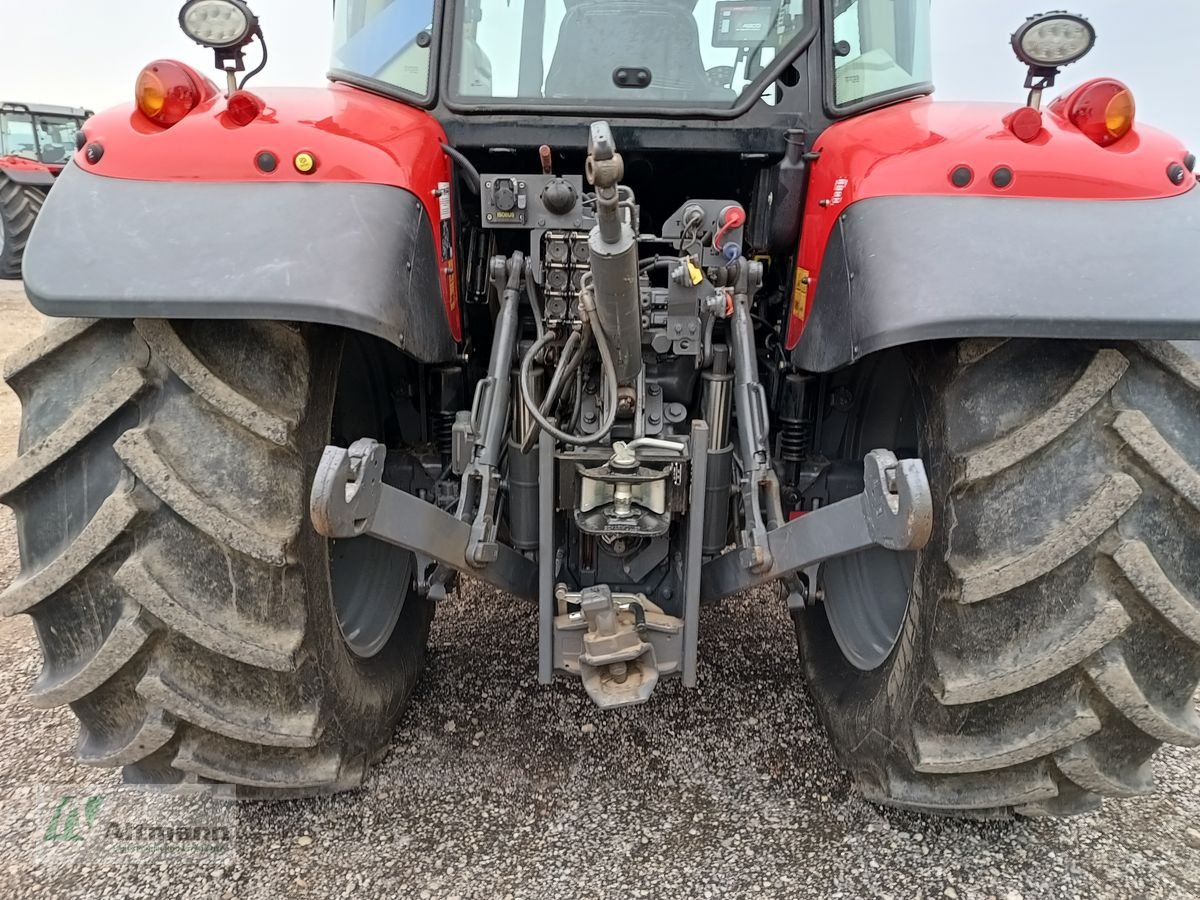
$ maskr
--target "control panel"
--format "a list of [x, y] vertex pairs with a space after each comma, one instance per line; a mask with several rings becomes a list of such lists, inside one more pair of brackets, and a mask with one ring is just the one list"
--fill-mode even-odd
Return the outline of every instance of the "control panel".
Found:
[[594, 218], [583, 207], [583, 176], [525, 175], [498, 173], [482, 175], [481, 206], [482, 224], [486, 228], [549, 229], [567, 229], [590, 228]]
[[718, 0], [715, 9], [712, 46], [719, 48], [734, 48], [757, 47], [768, 43], [772, 36], [774, 26], [779, 14], [778, 3], [774, 0]]

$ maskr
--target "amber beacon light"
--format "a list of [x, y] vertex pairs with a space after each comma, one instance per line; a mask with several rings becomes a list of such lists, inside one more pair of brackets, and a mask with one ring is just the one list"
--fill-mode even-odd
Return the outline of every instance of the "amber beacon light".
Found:
[[207, 94], [205, 80], [181, 63], [168, 60], [157, 60], [144, 67], [136, 80], [135, 97], [139, 111], [157, 125], [167, 128], [176, 124], [195, 108]]

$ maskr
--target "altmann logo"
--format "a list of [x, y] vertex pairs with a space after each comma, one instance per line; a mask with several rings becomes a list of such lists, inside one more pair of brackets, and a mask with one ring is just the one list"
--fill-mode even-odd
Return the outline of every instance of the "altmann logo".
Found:
[[44, 834], [44, 840], [48, 842], [64, 841], [69, 842], [79, 842], [85, 839], [84, 835], [95, 823], [105, 799], [104, 795], [96, 795], [81, 799], [70, 795], [64, 795], [60, 800], [53, 812]]
[[106, 824], [104, 831], [104, 837], [124, 841], [149, 842], [176, 842], [180, 843], [193, 842], [201, 843], [228, 842], [231, 838], [230, 830], [224, 826], [168, 826], [111, 822]]
[[[64, 793], [54, 804], [42, 836], [43, 842], [59, 846], [86, 847], [88, 851], [151, 855], [189, 853], [211, 854], [229, 851], [233, 835], [229, 825], [180, 821], [187, 813], [146, 807], [145, 798], [120, 797], [114, 800], [101, 793], [88, 796]], [[135, 815], [143, 821], [128, 821], [126, 816], [119, 816], [118, 808]], [[126, 809], [131, 799], [138, 809]]]

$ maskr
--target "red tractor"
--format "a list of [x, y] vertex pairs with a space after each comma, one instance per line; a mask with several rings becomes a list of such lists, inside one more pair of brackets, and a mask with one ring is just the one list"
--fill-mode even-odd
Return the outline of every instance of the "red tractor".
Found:
[[187, 0], [180, 26], [215, 54], [223, 85], [178, 60], [154, 60], [138, 76], [134, 102], [91, 119], [26, 251], [26, 288], [35, 307], [62, 322], [9, 362], [6, 377], [24, 403], [19, 460], [0, 476], [0, 496], [17, 514], [22, 574], [0, 597], [4, 612], [32, 615], [45, 653], [33, 703], [70, 705], [80, 720], [82, 761], [122, 767], [131, 782], [231, 784], [236, 793], [269, 797], [353, 788], [384, 750], [419, 676], [433, 610], [464, 574], [530, 600], [538, 653], [515, 678], [572, 679], [602, 708], [649, 702], [663, 678], [697, 684], [700, 606], [762, 584], [761, 603], [786, 603], [795, 621], [803, 670], [836, 752], [867, 798], [942, 813], [1069, 814], [1152, 789], [1151, 758], [1161, 743], [1200, 745], [1200, 354], [1199, 278], [1200, 198], [1190, 152], [1175, 138], [1137, 122], [1131, 89], [1111, 77], [1043, 95], [1096, 38], [1087, 19], [1060, 12], [1031, 17], [1011, 38], [1029, 94], [1006, 104], [931, 101], [929, 0], [336, 0], [332, 84], [323, 89], [259, 90], [247, 84], [246, 57], [265, 60], [264, 31], [242, 0]]
[[76, 137], [91, 112], [76, 108], [0, 102], [0, 279], [21, 279], [22, 254], [35, 220], [49, 190], [75, 150]]

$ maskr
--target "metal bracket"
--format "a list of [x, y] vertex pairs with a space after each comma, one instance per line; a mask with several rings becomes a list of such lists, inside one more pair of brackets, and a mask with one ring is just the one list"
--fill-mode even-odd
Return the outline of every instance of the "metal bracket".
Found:
[[354, 442], [350, 449], [327, 446], [317, 470], [310, 497], [310, 514], [315, 530], [329, 538], [351, 538], [365, 535], [412, 551], [458, 570], [470, 570], [473, 576], [515, 595], [532, 599], [537, 598], [537, 564], [503, 544], [496, 544], [495, 560], [481, 567], [467, 556], [472, 537], [471, 525], [431, 504], [381, 481], [385, 448], [372, 439], [362, 439]]
[[873, 450], [865, 457], [865, 492], [807, 514], [767, 533], [772, 565], [759, 571], [748, 567], [739, 550], [732, 550], [704, 564], [701, 574], [701, 601], [710, 602], [832, 559], [876, 546], [895, 551], [921, 550], [929, 541], [933, 523], [933, 506], [929, 482], [921, 459], [898, 460], [889, 450]]

